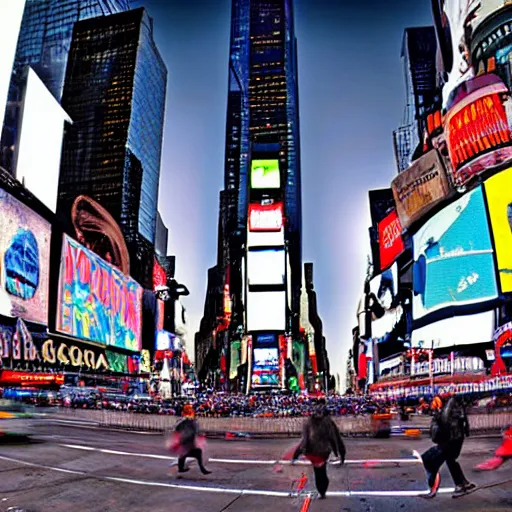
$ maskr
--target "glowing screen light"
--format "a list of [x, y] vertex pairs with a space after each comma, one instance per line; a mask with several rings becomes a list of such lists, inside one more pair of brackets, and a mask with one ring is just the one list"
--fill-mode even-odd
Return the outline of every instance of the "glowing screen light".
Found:
[[46, 325], [48, 313], [48, 298], [51, 227], [49, 223], [35, 213], [28, 207], [13, 197], [4, 190], [0, 188], [0, 314], [7, 316], [17, 317], [40, 324]]
[[134, 280], [100, 258], [95, 254], [65, 235], [63, 241], [60, 275], [57, 323], [57, 331], [78, 338], [135, 351], [141, 351], [142, 297], [143, 289]]
[[495, 245], [501, 290], [504, 293], [512, 293], [512, 168], [499, 173], [488, 179], [485, 183], [485, 188]]
[[252, 386], [258, 387], [273, 386], [279, 386], [280, 376], [279, 353], [277, 348], [255, 348], [253, 352], [253, 364], [251, 382]]
[[249, 231], [264, 231], [273, 232], [280, 231], [283, 227], [283, 207], [282, 203], [276, 203], [268, 205], [262, 205], [258, 203], [251, 203], [249, 206]]
[[[445, 128], [447, 144], [450, 160], [452, 164], [454, 181], [458, 185], [463, 185], [476, 175], [483, 172], [488, 168], [512, 159], [512, 140], [506, 112], [500, 95], [507, 91], [506, 86], [491, 75], [475, 78], [472, 92], [456, 103], [448, 112], [445, 119]], [[478, 87], [478, 83], [484, 81], [488, 82], [492, 80], [492, 84]]]
[[270, 159], [266, 160], [253, 160], [251, 164], [251, 188], [256, 189], [276, 189], [280, 188], [280, 178], [279, 161], [276, 159]]
[[249, 332], [258, 331], [284, 331], [286, 326], [286, 291], [278, 292], [249, 292], [247, 298], [247, 329]]
[[33, 70], [29, 69], [22, 110], [21, 132], [16, 157], [16, 178], [21, 182], [52, 211], [56, 211], [62, 144], [63, 140], [64, 122], [70, 122], [69, 117]]
[[405, 249], [402, 237], [402, 227], [396, 211], [395, 209], [378, 224], [379, 240], [380, 262], [381, 269], [387, 269]]
[[414, 291], [413, 306], [413, 315], [416, 320], [430, 313], [449, 307], [471, 304], [495, 299], [498, 294], [495, 272], [494, 259], [482, 188], [478, 187], [453, 203], [431, 218], [413, 237], [414, 255], [413, 282]]
[[285, 270], [285, 253], [284, 249], [265, 249], [263, 250], [256, 250], [248, 251], [248, 282], [249, 286], [254, 285], [280, 285], [284, 284]]

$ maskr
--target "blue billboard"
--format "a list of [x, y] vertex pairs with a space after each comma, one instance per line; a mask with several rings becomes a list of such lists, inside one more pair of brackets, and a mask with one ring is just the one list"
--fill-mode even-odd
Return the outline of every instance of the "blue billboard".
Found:
[[414, 257], [413, 285], [414, 289], [413, 308], [413, 318], [416, 320], [434, 312], [454, 306], [468, 305], [495, 299], [498, 295], [493, 250], [482, 189], [478, 187], [445, 208], [429, 220], [413, 237]]

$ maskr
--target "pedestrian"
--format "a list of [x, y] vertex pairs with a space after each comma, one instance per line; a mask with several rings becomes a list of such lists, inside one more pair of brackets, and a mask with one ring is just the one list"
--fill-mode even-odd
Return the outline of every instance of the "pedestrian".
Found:
[[317, 407], [311, 417], [305, 422], [302, 438], [292, 457], [292, 465], [302, 453], [313, 464], [315, 476], [315, 481], [316, 487], [321, 499], [325, 499], [327, 490], [329, 485], [329, 480], [327, 474], [327, 462], [332, 451], [340, 460], [340, 464], [344, 464], [345, 458], [346, 450], [338, 428], [330, 417], [325, 405], [325, 401], [321, 401], [320, 405]]
[[475, 488], [475, 484], [469, 482], [465, 477], [460, 465], [457, 460], [461, 452], [465, 437], [469, 435], [469, 426], [464, 405], [458, 397], [452, 396], [444, 407], [441, 397], [435, 397], [431, 405], [433, 412], [431, 431], [432, 440], [436, 445], [425, 452], [422, 456], [423, 463], [426, 471], [429, 491], [425, 498], [430, 499], [435, 497], [440, 485], [440, 476], [439, 471], [442, 464], [446, 462], [455, 486], [454, 496], [463, 494]]
[[204, 437], [199, 435], [199, 427], [197, 423], [194, 419], [195, 415], [193, 407], [188, 403], [183, 410], [183, 415], [184, 419], [179, 422], [175, 428], [169, 447], [178, 457], [178, 473], [182, 474], [190, 470], [185, 466], [186, 458], [192, 458], [196, 459], [202, 474], [206, 475], [212, 473], [203, 465], [203, 455]]

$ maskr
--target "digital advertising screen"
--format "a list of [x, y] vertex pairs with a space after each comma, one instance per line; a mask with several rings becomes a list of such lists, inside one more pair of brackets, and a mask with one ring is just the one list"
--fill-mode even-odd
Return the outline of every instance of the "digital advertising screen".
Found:
[[411, 346], [415, 348], [433, 349], [476, 344], [490, 342], [493, 340], [495, 321], [495, 314], [493, 310], [485, 312], [471, 315], [455, 316], [429, 324], [421, 328], [413, 330], [411, 336]]
[[158, 259], [154, 258], [153, 271], [153, 286], [154, 292], [162, 287], [166, 286], [167, 281], [167, 277], [166, 273], [164, 269], [157, 260]]
[[402, 228], [396, 210], [392, 210], [378, 225], [379, 241], [380, 263], [381, 269], [385, 269], [392, 265], [397, 258], [405, 249], [402, 237]]
[[259, 331], [284, 331], [286, 326], [286, 292], [282, 291], [274, 292], [251, 292], [249, 291], [247, 295], [247, 307], [246, 314], [247, 328], [248, 332]]
[[4, 190], [0, 188], [0, 314], [11, 317], [18, 317], [31, 322], [46, 325], [48, 318], [48, 299], [51, 225], [45, 220]]
[[267, 232], [272, 232], [280, 231], [283, 227], [283, 203], [275, 203], [267, 205], [263, 205], [258, 203], [251, 203], [249, 206], [249, 210], [248, 214], [249, 218], [249, 231], [262, 232], [269, 231]]
[[280, 382], [279, 352], [277, 348], [254, 348], [253, 353], [253, 364], [251, 382], [253, 387], [279, 386]]
[[483, 194], [482, 187], [478, 187], [445, 208], [429, 220], [413, 237], [414, 256], [413, 279], [414, 294], [413, 299], [413, 319], [419, 319], [430, 313], [450, 307], [477, 303], [495, 299], [498, 294], [495, 271], [494, 257]]
[[247, 248], [249, 249], [259, 247], [276, 247], [285, 245], [284, 235], [284, 231], [282, 228], [280, 231], [266, 232], [257, 231], [253, 231], [247, 230]]
[[280, 178], [279, 161], [276, 159], [266, 159], [264, 160], [252, 160], [251, 165], [251, 189], [280, 189]]
[[424, 155], [417, 160], [406, 170], [397, 175], [391, 184], [395, 200], [398, 217], [403, 228], [407, 228], [414, 222], [422, 217], [435, 206], [450, 195], [451, 189], [444, 167], [438, 152], [434, 149]]
[[501, 96], [509, 91], [500, 79], [494, 75], [487, 74], [474, 78], [466, 88], [471, 92], [462, 96], [447, 112], [444, 123], [448, 151], [453, 170], [454, 182], [458, 185], [463, 185], [475, 176], [494, 166], [512, 159], [512, 139], [506, 111]]
[[512, 293], [512, 169], [508, 169], [493, 176], [486, 181], [484, 186], [486, 194], [497, 259], [499, 279], [502, 293]]
[[160, 351], [170, 350], [174, 350], [174, 338], [175, 338], [174, 334], [164, 330], [161, 330], [156, 333], [156, 337], [155, 350]]
[[61, 261], [57, 322], [57, 331], [67, 335], [129, 350], [141, 351], [142, 303], [143, 288], [130, 278], [69, 237], [64, 234]]
[[248, 274], [248, 282], [249, 286], [260, 285], [284, 285], [285, 279], [285, 253], [284, 249], [262, 249], [260, 250], [249, 250], [247, 254]]

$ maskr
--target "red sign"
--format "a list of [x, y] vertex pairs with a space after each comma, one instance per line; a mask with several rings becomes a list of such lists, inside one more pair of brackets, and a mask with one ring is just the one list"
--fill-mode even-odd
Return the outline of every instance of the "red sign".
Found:
[[405, 249], [402, 237], [402, 227], [396, 211], [394, 210], [378, 224], [380, 257], [380, 264], [381, 270], [384, 270], [393, 264], [396, 259]]
[[0, 383], [5, 384], [31, 385], [40, 384], [47, 384], [64, 385], [64, 376], [56, 374], [35, 373], [27, 372], [20, 372], [7, 370], [3, 370], [0, 375]]
[[153, 271], [153, 288], [156, 292], [157, 287], [161, 287], [166, 286], [167, 277], [165, 271], [155, 258], [154, 262]]
[[156, 351], [155, 352], [155, 360], [158, 361], [165, 359], [172, 359], [174, 355], [173, 351], [169, 350], [158, 350]]
[[249, 230], [253, 232], [262, 231], [280, 231], [283, 226], [283, 207], [282, 203], [276, 203], [268, 205], [263, 205], [255, 203], [251, 203], [249, 206]]

